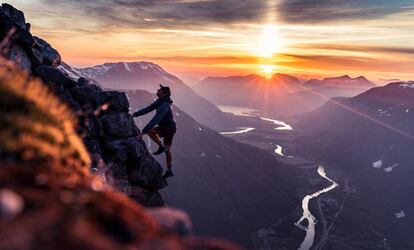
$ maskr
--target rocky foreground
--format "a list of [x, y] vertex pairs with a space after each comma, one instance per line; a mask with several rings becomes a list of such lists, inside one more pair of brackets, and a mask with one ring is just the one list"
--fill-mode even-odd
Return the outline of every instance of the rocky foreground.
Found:
[[[74, 81], [56, 68], [61, 62], [60, 55], [46, 42], [30, 34], [30, 24], [26, 23], [22, 12], [4, 3], [0, 9], [0, 48], [4, 58], [0, 62], [0, 249], [214, 249], [234, 249], [231, 244], [215, 240], [196, 238], [188, 235], [190, 223], [184, 213], [166, 209], [149, 210], [137, 204], [134, 200], [145, 206], [161, 206], [164, 202], [157, 191], [167, 184], [161, 177], [162, 169], [149, 153], [143, 140], [136, 136], [140, 133], [128, 111], [129, 105], [125, 94], [114, 91], [104, 91], [98, 86], [91, 84], [84, 78]], [[113, 188], [108, 183], [129, 195], [133, 200]], [[100, 174], [90, 174], [91, 169]]]

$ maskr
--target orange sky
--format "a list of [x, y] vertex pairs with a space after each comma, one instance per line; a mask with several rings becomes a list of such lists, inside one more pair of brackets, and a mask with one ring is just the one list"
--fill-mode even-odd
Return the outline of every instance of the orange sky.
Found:
[[304, 77], [336, 76], [346, 74], [353, 76], [364, 75], [373, 80], [398, 78], [403, 80], [414, 79], [414, 1], [394, 1], [368, 0], [363, 4], [355, 0], [348, 0], [346, 5], [325, 3], [328, 1], [316, 0], [312, 6], [306, 0], [276, 1], [250, 1], [218, 0], [208, 1], [188, 0], [166, 1], [122, 1], [116, 5], [113, 1], [82, 1], [17, 0], [8, 2], [25, 12], [27, 21], [32, 24], [32, 32], [48, 41], [59, 51], [66, 62], [77, 67], [94, 65], [106, 62], [147, 60], [159, 64], [172, 73], [200, 78], [212, 75], [228, 75], [258, 73], [265, 74], [262, 70], [291, 74]]

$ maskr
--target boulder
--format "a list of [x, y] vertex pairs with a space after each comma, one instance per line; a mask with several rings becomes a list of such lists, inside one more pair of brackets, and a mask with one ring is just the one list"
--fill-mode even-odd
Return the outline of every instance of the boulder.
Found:
[[125, 161], [128, 159], [128, 155], [127, 146], [126, 140], [122, 139], [118, 139], [112, 140], [114, 139], [108, 139], [104, 144], [104, 145], [106, 152], [105, 157], [107, 161], [107, 162], [118, 161]]
[[116, 160], [126, 161], [128, 159], [139, 159], [143, 155], [147, 153], [146, 147], [144, 142], [134, 137], [129, 138], [121, 139], [112, 139], [106, 140], [105, 147], [107, 154], [111, 159]]
[[102, 105], [107, 104], [108, 106], [105, 112], [109, 113], [122, 112], [128, 112], [129, 110], [129, 104], [128, 99], [125, 93], [117, 91], [104, 91], [99, 94], [101, 106]]
[[125, 162], [118, 161], [114, 161], [109, 164], [110, 168], [111, 176], [116, 179], [122, 179], [127, 180], [127, 167]]
[[[58, 93], [58, 95], [62, 101], [68, 105], [74, 112], [77, 112], [81, 110], [81, 108], [78, 102], [66, 91], [61, 91], [63, 92]], [[60, 88], [58, 88], [54, 90], [59, 92]], [[64, 87], [60, 86], [61, 87], [63, 88]]]
[[188, 214], [181, 210], [165, 207], [161, 207], [159, 208], [155, 208], [149, 209], [149, 213], [161, 226], [169, 231], [174, 232], [178, 234], [183, 236], [188, 235], [192, 232], [192, 223], [190, 218]]
[[86, 118], [85, 122], [84, 122], [86, 130], [86, 137], [100, 137], [104, 136], [103, 128], [102, 125], [97, 117], [89, 117], [87, 118]]
[[27, 72], [30, 72], [32, 67], [31, 61], [29, 59], [25, 51], [19, 45], [15, 44], [13, 45], [12, 45], [8, 58], [16, 63], [19, 67]]
[[26, 48], [30, 48], [34, 45], [35, 41], [33, 37], [30, 33], [30, 32], [24, 30], [16, 29], [15, 33], [13, 34], [12, 39], [16, 41], [19, 44], [25, 47]]
[[162, 177], [163, 170], [159, 163], [152, 159], [153, 162], [148, 165], [147, 160], [141, 159], [136, 160], [128, 160], [127, 163], [128, 171], [128, 175], [129, 179], [133, 185], [137, 185], [148, 188], [150, 190], [156, 190], [161, 189], [167, 185], [166, 181]]
[[99, 105], [99, 95], [100, 89], [95, 85], [88, 85], [86, 86], [80, 86], [70, 89], [70, 93], [74, 98], [83, 108], [90, 107], [94, 109], [96, 109]]
[[90, 154], [102, 154], [102, 148], [100, 143], [97, 139], [93, 139], [85, 138], [83, 141], [87, 149]]
[[53, 67], [56, 67], [60, 65], [61, 61], [61, 57], [60, 55], [55, 49], [51, 47], [49, 43], [38, 37], [34, 36], [34, 40], [35, 42], [33, 50], [33, 54], [37, 61], [41, 64]]
[[29, 31], [29, 28], [25, 20], [24, 14], [22, 11], [18, 10], [12, 6], [6, 3], [3, 3], [1, 6], [1, 12], [8, 17], [10, 21], [14, 23], [14, 25], [15, 25], [23, 30], [28, 31]]
[[126, 146], [127, 154], [129, 159], [139, 159], [143, 154], [147, 153], [146, 146], [144, 142], [134, 137], [133, 137], [126, 139], [126, 143], [127, 147]]
[[157, 191], [151, 191], [137, 185], [129, 185], [124, 191], [124, 193], [130, 197], [130, 198], [138, 203], [143, 205], [147, 207], [161, 207], [165, 205], [160, 193]]
[[77, 82], [78, 86], [87, 86], [90, 82], [87, 78], [83, 77], [79, 77], [81, 78], [78, 78]]
[[53, 67], [45, 65], [44, 65], [37, 67], [34, 72], [34, 74], [42, 79], [44, 83], [48, 84], [49, 85], [61, 85], [66, 89], [72, 88], [76, 86], [76, 82], [70, 78], [68, 77], [59, 70]]
[[101, 117], [101, 123], [102, 123], [105, 135], [120, 138], [124, 138], [138, 135], [138, 129], [135, 125], [132, 116], [127, 113], [116, 113], [114, 114], [108, 114]]

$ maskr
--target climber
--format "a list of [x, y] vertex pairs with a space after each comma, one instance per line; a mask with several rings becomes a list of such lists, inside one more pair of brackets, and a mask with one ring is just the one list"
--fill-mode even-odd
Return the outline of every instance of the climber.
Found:
[[[173, 113], [171, 109], [171, 105], [173, 102], [170, 97], [171, 93], [170, 88], [166, 86], [162, 86], [160, 83], [160, 89], [158, 89], [156, 94], [158, 99], [148, 106], [133, 113], [133, 116], [136, 117], [144, 115], [156, 109], [156, 113], [149, 123], [142, 129], [142, 134], [147, 134], [158, 146], [158, 150], [152, 153], [158, 155], [163, 153], [167, 154], [166, 155], [167, 170], [163, 176], [163, 178], [166, 178], [174, 176], [172, 169], [172, 155], [171, 148], [174, 135], [176, 132], [176, 124], [173, 118]], [[160, 137], [164, 137], [164, 146], [161, 141]]]

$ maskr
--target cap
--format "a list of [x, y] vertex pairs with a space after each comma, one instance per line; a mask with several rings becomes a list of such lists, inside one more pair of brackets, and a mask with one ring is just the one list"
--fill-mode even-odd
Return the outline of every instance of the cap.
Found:
[[160, 88], [163, 92], [169, 96], [171, 95], [171, 91], [169, 87], [168, 86], [164, 86], [160, 84], [159, 83]]

